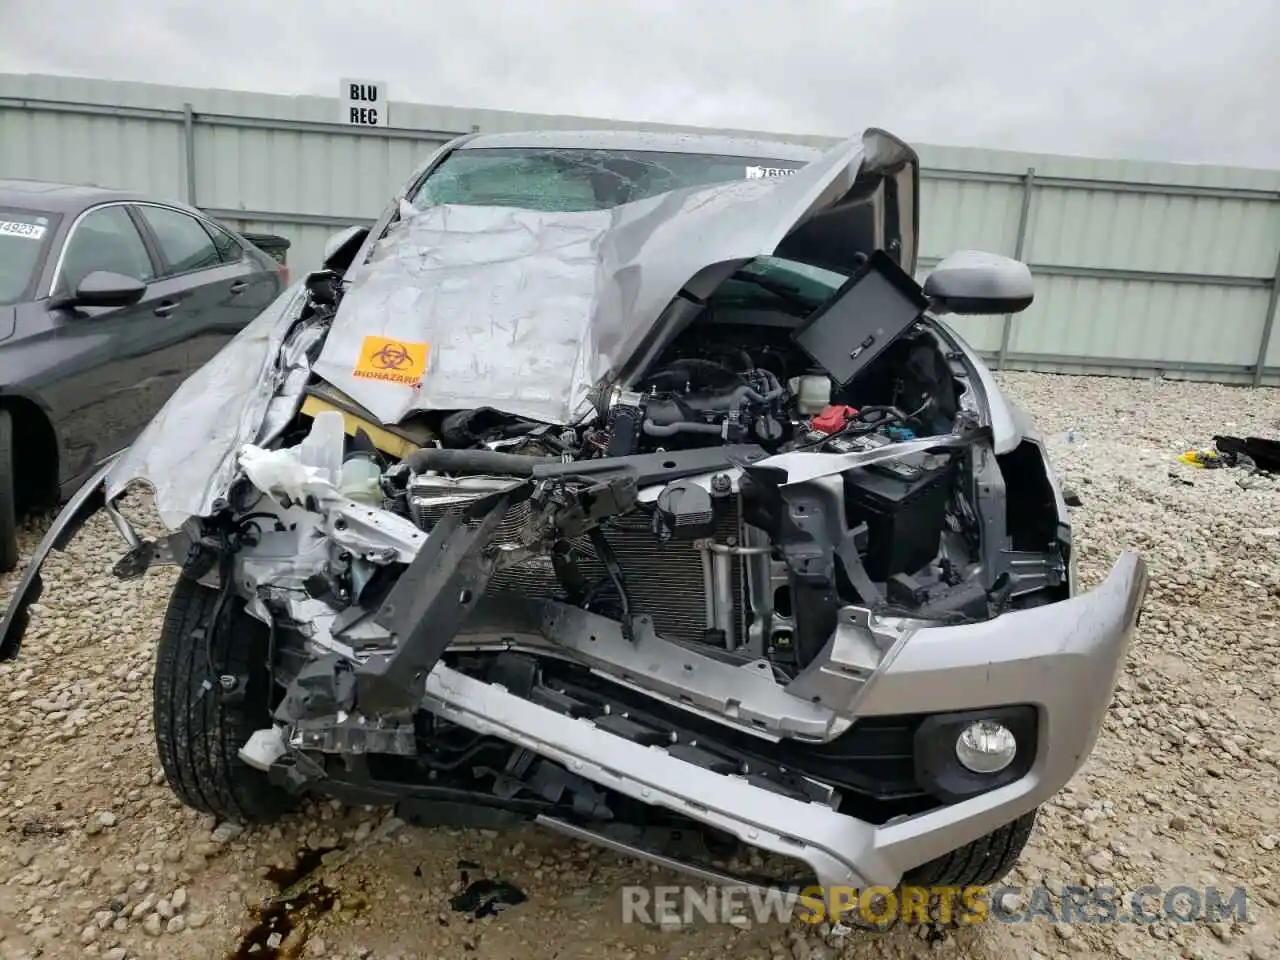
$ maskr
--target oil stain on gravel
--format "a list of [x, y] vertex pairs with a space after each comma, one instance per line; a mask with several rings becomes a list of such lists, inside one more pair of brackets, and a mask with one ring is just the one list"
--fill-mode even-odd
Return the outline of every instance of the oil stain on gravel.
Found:
[[481, 869], [480, 864], [466, 860], [460, 860], [457, 865], [464, 888], [461, 893], [450, 899], [450, 905], [455, 911], [468, 914], [475, 919], [490, 917], [509, 907], [519, 905], [527, 900], [527, 895], [518, 887], [506, 880], [482, 877], [470, 882], [470, 870]]
[[301, 949], [284, 952], [282, 947], [299, 922], [306, 916], [323, 914], [332, 907], [336, 898], [335, 892], [322, 883], [308, 885], [287, 898], [280, 897], [304, 880], [321, 865], [325, 851], [306, 849], [299, 852], [292, 867], [271, 867], [265, 877], [276, 886], [278, 893], [250, 912], [255, 924], [242, 938], [238, 946], [229, 956], [229, 960], [277, 960], [296, 957]]

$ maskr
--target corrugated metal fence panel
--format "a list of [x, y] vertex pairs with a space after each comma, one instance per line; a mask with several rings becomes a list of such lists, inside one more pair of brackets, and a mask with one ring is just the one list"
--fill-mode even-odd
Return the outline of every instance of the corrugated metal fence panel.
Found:
[[921, 209], [920, 213], [921, 257], [927, 259], [939, 259], [959, 249], [974, 249], [1012, 253], [1015, 247], [1023, 190], [1018, 184], [946, 181], [927, 179], [921, 183]]
[[0, 110], [0, 176], [61, 181], [138, 190], [181, 199], [184, 156], [181, 126], [165, 121], [77, 116], [29, 111]]
[[[1280, 369], [1280, 332], [1273, 330], [1264, 364], [1265, 367]], [[1267, 377], [1267, 382], [1280, 385], [1280, 376]], [[1275, 319], [1276, 326], [1280, 327], [1280, 316]], [[1276, 312], [1280, 312], [1279, 307]]]
[[1042, 187], [1036, 190], [1026, 255], [1033, 263], [1163, 272], [1262, 278], [1270, 276], [1275, 266], [1275, 251], [1280, 248], [1280, 206], [1254, 200], [1141, 194]]
[[951, 170], [976, 171], [1013, 177], [1020, 176], [1029, 168], [1035, 168], [1037, 177], [1085, 181], [1200, 188], [1206, 190], [1250, 190], [1274, 193], [1280, 190], [1280, 170], [1259, 169], [1192, 164], [1027, 153], [990, 149], [921, 145], [917, 148], [924, 168], [937, 172]]
[[1124, 358], [1180, 365], [1200, 363], [1248, 366], [1254, 362], [1261, 332], [1263, 311], [1269, 298], [1267, 289], [1057, 276], [1037, 277], [1037, 300], [1027, 311], [1013, 318], [1009, 349], [1014, 354]]
[[339, 134], [218, 127], [196, 127], [196, 196], [201, 207], [282, 213], [324, 214], [338, 217], [375, 218], [408, 176], [441, 142], [382, 139]]
[[[1022, 254], [1037, 276], [1037, 301], [1008, 325], [1007, 359], [1012, 367], [1150, 373], [1249, 381], [1261, 340], [1280, 243], [1280, 171], [1054, 156], [926, 145], [919, 147], [924, 172], [921, 212], [921, 280], [938, 259], [960, 248], [1016, 254], [1028, 168], [1035, 170]], [[184, 200], [188, 192], [184, 105], [192, 109], [195, 202], [243, 230], [283, 234], [292, 241], [288, 259], [296, 274], [317, 265], [326, 238], [343, 224], [374, 219], [411, 172], [444, 141], [463, 132], [595, 126], [679, 130], [698, 128], [391, 102], [391, 130], [359, 131], [337, 125], [337, 100], [58, 77], [0, 74], [0, 174], [126, 187]], [[998, 353], [1006, 330], [1002, 316], [955, 319], [955, 326], [978, 350]], [[723, 133], [827, 145], [833, 138], [721, 129]], [[1280, 368], [1280, 331], [1275, 331], [1266, 363]], [[1270, 371], [1266, 382], [1280, 382], [1280, 371]]]

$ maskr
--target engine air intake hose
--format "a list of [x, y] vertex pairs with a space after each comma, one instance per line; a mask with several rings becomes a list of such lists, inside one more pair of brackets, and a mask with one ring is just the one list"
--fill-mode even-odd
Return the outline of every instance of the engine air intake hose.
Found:
[[560, 461], [555, 457], [541, 457], [486, 450], [421, 448], [407, 455], [405, 461], [415, 473], [434, 471], [463, 474], [469, 473], [531, 477], [535, 466]]

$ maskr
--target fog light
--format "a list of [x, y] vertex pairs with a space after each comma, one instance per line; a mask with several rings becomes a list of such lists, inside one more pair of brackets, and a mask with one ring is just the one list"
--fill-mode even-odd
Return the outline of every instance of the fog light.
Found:
[[967, 726], [957, 739], [955, 750], [959, 762], [970, 771], [982, 774], [994, 774], [1008, 767], [1016, 755], [1016, 740], [1012, 732], [1002, 724], [991, 720], [979, 720]]

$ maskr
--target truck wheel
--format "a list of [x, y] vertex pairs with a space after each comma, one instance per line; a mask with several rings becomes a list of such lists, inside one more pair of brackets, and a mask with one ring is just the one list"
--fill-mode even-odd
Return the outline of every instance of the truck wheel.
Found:
[[15, 569], [19, 561], [17, 533], [16, 480], [14, 468], [12, 420], [8, 411], [0, 408], [0, 573], [9, 572]]
[[996, 883], [1006, 876], [1016, 863], [1030, 837], [1038, 810], [1033, 811], [952, 852], [937, 858], [907, 872], [902, 881], [904, 886], [984, 886]]
[[[218, 604], [219, 592], [184, 576], [174, 585], [159, 638], [153, 688], [153, 719], [159, 757], [168, 785], [186, 806], [241, 824], [271, 822], [297, 805], [293, 796], [268, 781], [266, 774], [242, 762], [237, 752], [253, 732], [271, 725], [271, 681], [265, 664], [269, 649], [269, 628], [245, 612], [241, 599], [227, 597], [217, 630], [209, 621]], [[226, 698], [217, 684], [219, 675], [247, 677], [243, 698]], [[210, 663], [216, 675], [209, 677]]]

